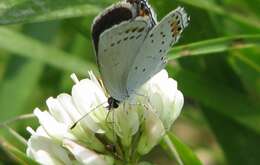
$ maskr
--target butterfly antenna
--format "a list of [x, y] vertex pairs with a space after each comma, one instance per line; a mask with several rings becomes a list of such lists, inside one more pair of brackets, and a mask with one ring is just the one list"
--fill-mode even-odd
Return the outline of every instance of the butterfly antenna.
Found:
[[108, 102], [103, 102], [105, 103], [102, 103], [99, 105], [93, 108], [88, 112], [75, 121], [74, 123], [70, 128], [70, 129], [74, 129], [79, 122], [91, 113], [93, 112], [98, 108], [102, 106], [106, 103]]

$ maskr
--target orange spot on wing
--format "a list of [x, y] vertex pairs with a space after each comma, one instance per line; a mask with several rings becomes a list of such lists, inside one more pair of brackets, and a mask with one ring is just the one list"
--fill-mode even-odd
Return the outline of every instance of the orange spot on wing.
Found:
[[173, 22], [170, 24], [171, 28], [172, 35], [173, 37], [178, 35], [180, 32], [178, 29], [179, 29], [179, 27], [177, 23], [178, 22], [173, 21], [175, 22]]

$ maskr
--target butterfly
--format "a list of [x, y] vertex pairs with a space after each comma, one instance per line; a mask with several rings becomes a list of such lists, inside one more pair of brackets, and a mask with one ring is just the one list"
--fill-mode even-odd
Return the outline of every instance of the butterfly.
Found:
[[155, 15], [153, 10], [146, 0], [125, 0], [111, 6], [106, 9], [98, 16], [95, 19], [92, 26], [92, 37], [98, 65], [103, 83], [110, 96], [108, 99], [108, 109], [117, 108], [121, 102], [133, 95], [141, 86], [153, 76], [164, 68], [167, 62], [166, 57], [167, 53], [173, 44], [175, 44], [179, 39], [184, 29], [188, 26], [189, 18], [183, 8], [179, 7], [167, 15], [159, 22], [156, 21]]

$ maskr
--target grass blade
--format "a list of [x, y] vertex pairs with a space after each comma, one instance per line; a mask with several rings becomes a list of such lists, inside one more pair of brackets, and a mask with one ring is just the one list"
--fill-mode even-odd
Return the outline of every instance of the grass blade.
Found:
[[26, 104], [26, 102], [31, 93], [34, 91], [38, 81], [43, 69], [43, 67], [39, 62], [33, 61], [29, 61], [22, 65], [18, 68], [14, 68], [18, 70], [14, 73], [9, 75], [3, 79], [1, 83], [0, 96], [0, 103], [1, 107], [0, 118], [0, 122], [2, 122], [7, 120], [11, 117], [13, 117], [21, 114], [24, 113], [25, 109], [24, 108]]
[[229, 37], [222, 37], [220, 38], [207, 40], [180, 46], [174, 47], [169, 53], [169, 60], [180, 58], [186, 56], [205, 55], [207, 54], [218, 53], [230, 50], [239, 49], [243, 49], [252, 47], [256, 47], [260, 45], [260, 34], [257, 34], [253, 35], [244, 35]]
[[92, 70], [96, 71], [96, 65], [92, 63], [85, 61], [85, 62], [79, 59], [72, 57], [72, 55], [50, 46], [40, 42], [36, 40], [25, 36], [20, 33], [9, 30], [6, 28], [1, 27], [0, 30], [0, 48], [2, 48], [10, 52], [15, 53], [24, 57], [40, 61], [53, 66], [61, 69], [79, 73], [84, 74], [86, 75], [88, 70]]
[[189, 164], [196, 165], [202, 165], [202, 163], [200, 161], [188, 146], [187, 146], [183, 143], [175, 136], [170, 132], [163, 138], [161, 145], [162, 144], [163, 149], [165, 150], [169, 153], [173, 153], [174, 156], [177, 160], [180, 165], [191, 165]]
[[237, 122], [230, 120], [229, 117], [222, 115], [211, 109], [204, 107], [203, 106], [202, 110], [219, 143], [224, 151], [227, 162], [227, 164], [240, 165], [255, 165], [259, 163], [260, 159], [259, 155], [260, 153], [259, 147], [260, 145], [260, 135], [255, 132], [251, 130], [250, 130]]
[[54, 20], [70, 18], [81, 17], [86, 16], [93, 15], [93, 16], [97, 14], [101, 11], [101, 8], [92, 5], [88, 5], [89, 4], [85, 5], [81, 5], [68, 8], [62, 9], [61, 9], [40, 15], [35, 16], [31, 18], [30, 19], [28, 22], [40, 22]]
[[[180, 69], [175, 76], [181, 89], [186, 97], [189, 97], [198, 102], [234, 120], [259, 134], [260, 136], [260, 117], [259, 104], [251, 101], [246, 95], [226, 86], [220, 82], [213, 81], [209, 79], [205, 79], [206, 76], [199, 74], [198, 75], [186, 70]], [[174, 69], [177, 70], [177, 68]]]
[[26, 165], [27, 164], [34, 165], [38, 165], [38, 163], [37, 163], [33, 160], [26, 156], [25, 153], [24, 153], [6, 141], [4, 139], [0, 138], [0, 147], [8, 153], [20, 164]]
[[35, 22], [60, 19], [77, 17], [91, 15], [95, 15], [102, 9], [94, 5], [80, 0], [54, 1], [47, 0], [37, 1], [15, 1], [15, 0], [11, 2], [6, 0], [0, 3], [0, 10], [1, 8], [0, 17], [0, 25], [18, 23], [24, 23]]
[[210, 12], [224, 16], [229, 18], [235, 21], [252, 27], [260, 29], [260, 25], [259, 20], [255, 19], [255, 18], [244, 15], [241, 15], [240, 13], [229, 11], [231, 10], [227, 10], [216, 4], [212, 3], [212, 1], [198, 0], [180, 0], [180, 1], [192, 6], [206, 10]]

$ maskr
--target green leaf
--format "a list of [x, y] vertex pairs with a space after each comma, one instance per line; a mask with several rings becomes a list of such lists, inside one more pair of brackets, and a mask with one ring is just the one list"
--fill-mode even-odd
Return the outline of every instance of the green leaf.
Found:
[[[5, 129], [0, 129], [0, 135], [6, 139], [9, 143], [23, 151], [26, 149], [26, 140], [15, 131], [11, 126], [16, 127], [20, 126], [26, 123], [16, 122], [24, 117], [19, 117], [15, 118], [13, 117], [33, 110], [26, 107], [29, 101], [30, 105], [31, 103], [30, 97], [37, 89], [37, 84], [39, 80], [43, 70], [43, 64], [37, 61], [29, 60], [19, 57], [12, 56], [8, 61], [8, 65], [5, 69], [5, 74], [1, 80], [0, 93], [0, 102], [2, 110], [0, 113], [0, 122], [7, 121], [2, 124], [0, 124], [1, 128], [7, 128]], [[55, 27], [51, 26], [45, 26], [44, 30], [37, 30], [36, 26], [31, 24], [23, 28], [24, 33], [29, 34], [40, 39], [45, 41], [49, 39], [53, 35], [51, 35]], [[21, 132], [25, 131], [24, 127], [23, 129], [17, 131]], [[45, 29], [48, 34], [44, 32]], [[38, 24], [42, 26], [44, 24]]]
[[138, 163], [138, 165], [154, 165], [152, 163], [148, 162], [142, 162]]
[[162, 146], [168, 153], [172, 153], [171, 155], [175, 156], [175, 157], [179, 163], [179, 164], [188, 165], [202, 165], [202, 163], [200, 161], [188, 146], [187, 146], [178, 139], [173, 133], [170, 132], [166, 134], [162, 141]]
[[260, 36], [259, 34], [255, 34], [253, 35], [242, 35], [230, 37], [222, 37], [220, 38], [207, 40], [180, 46], [174, 47], [169, 53], [169, 58], [170, 60], [187, 56], [205, 55], [208, 54], [218, 53], [231, 50], [238, 49], [242, 49], [254, 47], [258, 47], [260, 44]]
[[[31, 109], [26, 109], [26, 107], [28, 100], [31, 95], [36, 89], [37, 84], [43, 71], [44, 66], [42, 62], [30, 60], [21, 57], [17, 58], [16, 56], [12, 56], [9, 60], [8, 67], [6, 68], [6, 72], [1, 83], [0, 94], [0, 102], [2, 109], [0, 117], [0, 121], [4, 121], [14, 117], [23, 113], [31, 112]], [[57, 28], [51, 24], [47, 24], [41, 23], [42, 24], [33, 25], [33, 24], [25, 26], [23, 29], [24, 33], [30, 35], [43, 41], [49, 41], [53, 37], [53, 33], [55, 33]], [[16, 52], [25, 50], [29, 52], [30, 50], [32, 55], [35, 49], [32, 47], [28, 50], [26, 50], [26, 46], [22, 45], [27, 43], [18, 43], [19, 39], [15, 36], [11, 36], [15, 38], [5, 38], [5, 41], [3, 42], [0, 41], [0, 47], [4, 45], [4, 44], [9, 47], [14, 49], [15, 46], [19, 47]], [[45, 28], [41, 30], [37, 28], [39, 26], [44, 26]], [[8, 35], [8, 32], [4, 34]], [[13, 53], [16, 53], [15, 50]], [[9, 54], [14, 55], [16, 54]]]
[[8, 0], [4, 0], [0, 2], [0, 25], [7, 24], [20, 23], [37, 22], [41, 21], [54, 20], [68, 18], [80, 17], [84, 16], [95, 15], [100, 12], [101, 8], [91, 4], [87, 1], [77, 0], [54, 0], [56, 1], [48, 0], [25, 0], [21, 1], [15, 0], [12, 1]]
[[9, 75], [1, 82], [0, 95], [0, 103], [1, 107], [0, 116], [0, 122], [2, 122], [10, 118], [20, 114], [24, 113], [23, 109], [24, 111], [25, 104], [32, 91], [33, 91], [36, 84], [42, 71], [42, 65], [38, 62], [34, 61], [30, 61], [26, 63], [21, 65], [21, 66], [16, 68], [18, 70], [14, 73]]
[[24, 150], [26, 148], [27, 144], [27, 140], [17, 132], [9, 126], [19, 121], [24, 121], [26, 120], [35, 118], [35, 115], [33, 114], [27, 114], [25, 115], [21, 115], [4, 122], [5, 123], [0, 123], [0, 129], [1, 127], [0, 135], [6, 139], [9, 143], [11, 143], [21, 150]]
[[229, 10], [226, 9], [221, 6], [218, 5], [211, 1], [199, 0], [180, 0], [180, 1], [190, 5], [196, 7], [206, 10], [209, 12], [215, 13], [228, 18], [237, 22], [240, 23], [256, 28], [260, 29], [260, 24], [258, 20], [256, 18], [245, 15], [243, 15], [237, 12], [233, 11], [229, 9]]
[[4, 139], [0, 138], [0, 147], [8, 153], [18, 162], [20, 163], [18, 164], [29, 165], [27, 164], [34, 165], [38, 165], [38, 163], [37, 163], [33, 160], [26, 156], [23, 152], [19, 150], [15, 147], [6, 141]]
[[73, 72], [81, 73], [86, 75], [88, 70], [92, 70], [96, 71], [96, 65], [92, 63], [85, 61], [83, 61], [74, 57], [70, 54], [62, 51], [58, 49], [45, 44], [24, 35], [20, 33], [9, 30], [6, 28], [0, 27], [0, 48], [1, 48], [21, 56], [24, 57], [39, 61], [45, 63], [46, 63], [55, 67]]
[[30, 22], [41, 22], [46, 21], [63, 19], [79, 17], [88, 16], [93, 16], [97, 14], [101, 11], [101, 9], [95, 6], [86, 4], [88, 5], [81, 5], [72, 7], [64, 8], [66, 9], [61, 9], [40, 15], [38, 15], [30, 19], [27, 23]]
[[260, 69], [260, 64], [259, 51], [256, 49], [247, 49], [243, 51], [234, 51], [232, 52], [232, 56], [229, 57], [229, 61], [231, 65], [238, 75], [243, 83], [246, 89], [252, 98], [252, 99], [259, 100], [260, 98], [260, 85], [259, 81]]
[[176, 72], [175, 77], [177, 79], [180, 89], [184, 92], [184, 96], [189, 97], [198, 102], [234, 120], [243, 125], [256, 132], [260, 135], [260, 113], [259, 108], [260, 110], [259, 104], [251, 101], [245, 94], [239, 92], [231, 88], [226, 86], [220, 82], [216, 81], [206, 78], [207, 75], [198, 75], [184, 69], [180, 69], [180, 70]]
[[223, 151], [227, 160], [228, 164], [233, 165], [254, 165], [259, 164], [260, 160], [260, 152], [259, 148], [260, 144], [260, 135], [235, 121], [230, 119], [229, 117], [225, 116], [210, 108], [203, 107], [202, 110], [204, 114], [207, 119], [210, 126], [211, 126], [212, 130], [216, 136], [217, 140], [223, 149]]

